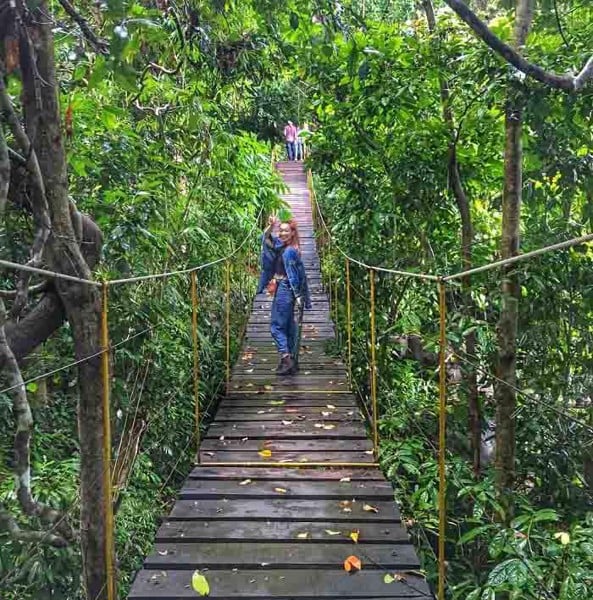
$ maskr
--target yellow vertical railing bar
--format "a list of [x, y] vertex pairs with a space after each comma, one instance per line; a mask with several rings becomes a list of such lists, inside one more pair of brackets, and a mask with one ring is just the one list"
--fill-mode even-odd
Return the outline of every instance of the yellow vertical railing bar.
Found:
[[371, 386], [372, 418], [373, 447], [375, 460], [378, 460], [378, 421], [377, 398], [377, 383], [376, 360], [376, 337], [375, 314], [375, 273], [374, 269], [369, 269], [370, 287], [370, 335], [371, 339], [370, 358]]
[[200, 410], [199, 387], [200, 376], [199, 361], [198, 317], [197, 275], [195, 271], [191, 271], [191, 291], [192, 313], [192, 331], [193, 353], [193, 378], [194, 400], [195, 422], [195, 435], [196, 461], [199, 465], [200, 459], [199, 451], [200, 445]]
[[345, 258], [346, 287], [346, 300], [347, 322], [347, 348], [349, 381], [352, 386], [352, 325], [351, 321], [352, 317], [351, 312], [351, 301], [350, 278], [350, 261]]
[[[338, 301], [338, 273], [336, 272], [334, 279], [334, 300], [333, 304], [334, 308], [334, 319], [335, 325], [336, 337], [339, 341], [340, 337], [339, 336], [339, 324]], [[333, 264], [333, 257], [332, 262]], [[336, 267], [337, 269], [337, 264]]]
[[445, 559], [446, 515], [446, 421], [446, 305], [446, 283], [440, 279], [439, 284], [439, 319], [440, 323], [439, 346], [439, 527], [438, 560], [439, 571], [438, 586], [438, 600], [445, 600]]
[[105, 527], [105, 547], [104, 551], [106, 567], [106, 582], [107, 600], [115, 600], [114, 553], [114, 527], [112, 481], [111, 452], [110, 392], [110, 364], [108, 318], [108, 286], [105, 281], [102, 286], [101, 335], [101, 342], [102, 352], [101, 356], [102, 378], [103, 414], [103, 504]]
[[229, 259], [226, 262], [226, 384], [227, 390], [230, 382], [230, 328], [230, 310], [231, 306], [230, 299], [230, 274], [231, 264]]

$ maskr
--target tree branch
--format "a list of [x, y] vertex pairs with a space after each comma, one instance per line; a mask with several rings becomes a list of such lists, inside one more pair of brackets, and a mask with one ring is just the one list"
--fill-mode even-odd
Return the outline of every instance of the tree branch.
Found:
[[[31, 175], [34, 186], [33, 200], [31, 204], [34, 219], [36, 223], [36, 231], [32, 245], [28, 265], [37, 267], [41, 265], [45, 245], [51, 230], [51, 224], [43, 177], [37, 157], [28, 136], [16, 114], [4, 82], [4, 65], [0, 62], [0, 109], [1, 115], [10, 128], [14, 137], [22, 151], [26, 161], [26, 166]], [[22, 270], [17, 281], [17, 294], [11, 312], [11, 317], [19, 316], [26, 304], [28, 296], [28, 290], [31, 274]]]
[[21, 529], [13, 515], [0, 503], [0, 532], [7, 531], [11, 539], [22, 542], [44, 543], [57, 548], [65, 548], [68, 544], [64, 538], [55, 534], [50, 531], [30, 531]]
[[3, 221], [4, 211], [6, 206], [10, 184], [10, 179], [11, 167], [7, 144], [2, 126], [0, 124], [0, 221]]
[[560, 75], [545, 70], [539, 66], [529, 62], [510, 46], [498, 38], [478, 16], [461, 0], [445, 0], [446, 4], [473, 30], [476, 35], [492, 49], [517, 69], [526, 75], [550, 87], [571, 92], [581, 91], [593, 76], [593, 55], [588, 61], [583, 69], [577, 76], [569, 75]]
[[47, 524], [54, 526], [65, 538], [72, 539], [73, 533], [70, 527], [60, 512], [35, 500], [32, 493], [31, 484], [30, 446], [33, 419], [22, 375], [16, 359], [8, 343], [5, 330], [6, 314], [3, 302], [0, 298], [0, 359], [7, 374], [9, 384], [14, 387], [11, 393], [13, 397], [13, 411], [16, 421], [16, 432], [14, 440], [14, 465], [16, 485], [16, 495], [25, 515], [37, 517]]
[[83, 35], [87, 40], [99, 54], [107, 55], [109, 52], [109, 45], [107, 41], [99, 37], [90, 27], [87, 20], [82, 17], [76, 10], [73, 4], [70, 3], [69, 0], [59, 0], [60, 4], [68, 15], [78, 24]]

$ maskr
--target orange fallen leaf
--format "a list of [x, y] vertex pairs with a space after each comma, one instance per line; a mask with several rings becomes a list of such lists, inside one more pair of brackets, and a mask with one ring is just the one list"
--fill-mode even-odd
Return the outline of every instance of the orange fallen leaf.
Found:
[[344, 567], [345, 571], [349, 573], [353, 573], [362, 569], [362, 565], [360, 559], [353, 555], [351, 555], [345, 559], [344, 563]]
[[378, 508], [368, 504], [364, 504], [363, 507], [363, 511], [377, 513], [379, 512]]
[[350, 538], [352, 539], [354, 543], [358, 543], [360, 532], [359, 530], [353, 530], [349, 535]]

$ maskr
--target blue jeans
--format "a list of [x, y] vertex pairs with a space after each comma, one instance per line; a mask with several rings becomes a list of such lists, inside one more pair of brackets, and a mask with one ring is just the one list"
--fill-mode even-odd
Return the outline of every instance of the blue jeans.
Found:
[[295, 299], [288, 280], [279, 281], [272, 305], [271, 320], [271, 333], [280, 354], [293, 354], [296, 338], [296, 324], [294, 318], [294, 307]]
[[302, 141], [298, 141], [296, 142], [296, 146], [295, 159], [298, 160], [304, 160], [304, 145]]
[[295, 160], [295, 142], [286, 142], [286, 149], [289, 162]]

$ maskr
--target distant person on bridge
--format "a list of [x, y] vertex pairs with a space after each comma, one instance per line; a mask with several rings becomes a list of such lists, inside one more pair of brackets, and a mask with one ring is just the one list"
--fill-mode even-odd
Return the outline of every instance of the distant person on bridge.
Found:
[[307, 152], [306, 144], [307, 140], [310, 135], [310, 131], [307, 123], [305, 122], [301, 127], [297, 127], [297, 131], [295, 143], [295, 160], [302, 161], [306, 158]]
[[292, 121], [288, 121], [288, 122], [284, 129], [284, 134], [286, 146], [287, 156], [289, 161], [295, 160], [295, 153], [296, 149], [295, 146], [297, 134], [297, 129]]
[[[279, 222], [275, 217], [270, 217], [268, 226], [264, 232], [263, 238], [261, 263], [262, 269], [257, 293], [263, 292], [266, 287], [273, 296], [271, 316], [271, 333], [280, 354], [280, 362], [276, 371], [278, 375], [290, 375], [295, 373], [298, 361], [297, 328], [294, 318], [295, 305], [301, 308], [303, 302], [306, 309], [312, 308], [305, 269], [301, 258], [297, 225], [294, 219]], [[274, 225], [279, 225], [277, 238], [272, 232]]]

